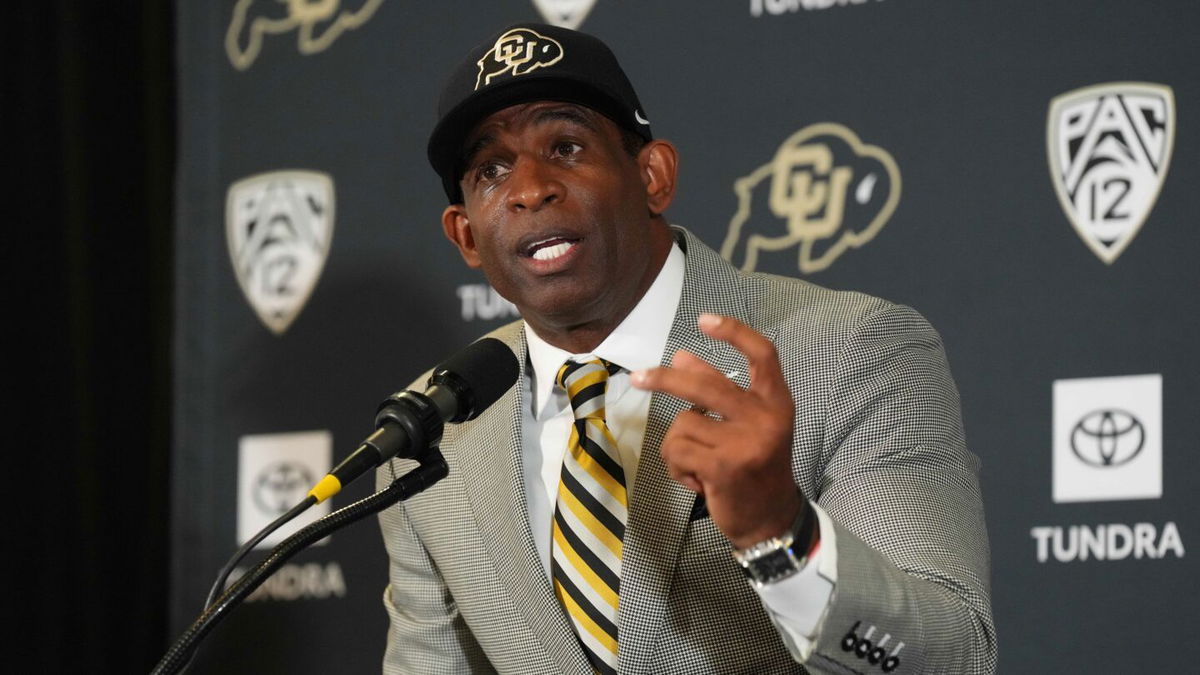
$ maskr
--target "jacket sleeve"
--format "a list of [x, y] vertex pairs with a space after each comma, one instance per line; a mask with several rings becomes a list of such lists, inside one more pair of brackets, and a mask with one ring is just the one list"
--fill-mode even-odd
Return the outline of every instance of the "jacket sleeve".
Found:
[[[402, 503], [381, 512], [380, 520], [384, 542], [389, 556], [389, 582], [383, 594], [383, 602], [389, 618], [389, 628], [383, 666], [383, 673], [401, 675], [459, 673], [490, 673], [494, 671], [460, 614], [454, 600], [412, 526]], [[378, 469], [377, 483], [380, 489], [392, 481], [397, 462], [393, 461]]]
[[995, 670], [996, 646], [989, 594], [989, 552], [978, 480], [978, 459], [965, 448], [959, 401], [939, 335], [918, 313], [906, 307], [884, 304], [864, 314], [840, 349], [835, 370], [827, 385], [821, 471], [816, 500], [833, 521], [837, 545], [837, 583], [807, 668], [823, 672], [989, 673]]

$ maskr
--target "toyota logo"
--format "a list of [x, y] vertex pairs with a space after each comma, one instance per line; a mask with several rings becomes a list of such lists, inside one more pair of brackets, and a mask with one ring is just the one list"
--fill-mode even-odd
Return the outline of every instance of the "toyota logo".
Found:
[[265, 467], [256, 477], [252, 492], [254, 504], [262, 513], [273, 517], [284, 513], [303, 499], [315, 481], [311, 472], [304, 465], [290, 461], [280, 461]]
[[1076, 423], [1070, 434], [1071, 449], [1078, 458], [1088, 465], [1107, 468], [1123, 465], [1134, 459], [1144, 447], [1146, 438], [1145, 428], [1139, 420], [1130, 413], [1114, 409], [1101, 409], [1089, 413]]

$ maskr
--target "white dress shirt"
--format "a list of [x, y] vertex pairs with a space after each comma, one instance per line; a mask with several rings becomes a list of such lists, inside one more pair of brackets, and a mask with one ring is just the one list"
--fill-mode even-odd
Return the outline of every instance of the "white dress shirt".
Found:
[[[546, 574], [550, 575], [551, 525], [562, 465], [573, 417], [567, 395], [553, 383], [557, 372], [566, 359], [584, 360], [595, 356], [620, 366], [621, 370], [610, 377], [605, 399], [606, 421], [616, 440], [626, 478], [627, 492], [632, 495], [652, 393], [630, 386], [630, 372], [656, 367], [661, 363], [682, 290], [686, 261], [683, 251], [675, 244], [656, 279], [629, 315], [591, 354], [575, 355], [548, 344], [524, 323], [531, 367], [524, 381], [523, 440], [524, 480], [529, 502], [530, 525]], [[820, 546], [803, 570], [787, 579], [756, 589], [789, 650], [801, 662], [808, 658], [836, 585], [836, 541], [827, 515], [814, 504], [821, 530]]]

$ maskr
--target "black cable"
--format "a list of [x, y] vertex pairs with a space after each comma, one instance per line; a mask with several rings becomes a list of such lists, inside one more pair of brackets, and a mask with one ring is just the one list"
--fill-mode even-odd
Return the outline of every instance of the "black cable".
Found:
[[[311, 494], [301, 502], [269, 524], [241, 546], [219, 572], [206, 598], [203, 607], [210, 607], [224, 589], [226, 581], [238, 563], [265, 538], [285, 524], [299, 515], [318, 502], [317, 498]], [[186, 661], [179, 669], [180, 674], [186, 672], [195, 654], [194, 649]]]
[[226, 581], [238, 563], [265, 538], [285, 524], [295, 518], [317, 502], [317, 497], [310, 495], [302, 501], [261, 530], [252, 538], [243, 544], [227, 562], [218, 575], [205, 600], [204, 607], [209, 608], [224, 589]]
[[193, 623], [175, 642], [152, 671], [150, 675], [176, 675], [190, 660], [190, 655], [196, 648], [199, 641], [238, 604], [257, 588], [275, 571], [296, 553], [340, 528], [362, 519], [424, 490], [446, 476], [449, 469], [439, 451], [433, 450], [423, 457], [420, 466], [398, 478], [385, 489], [326, 516], [298, 531], [279, 545], [257, 566], [239, 579], [219, 598], [207, 607]]

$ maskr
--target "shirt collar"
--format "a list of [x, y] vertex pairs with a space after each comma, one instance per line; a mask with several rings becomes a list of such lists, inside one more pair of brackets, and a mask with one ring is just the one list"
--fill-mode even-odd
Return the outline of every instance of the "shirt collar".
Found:
[[654, 367], [660, 364], [681, 295], [685, 271], [685, 255], [675, 242], [655, 280], [626, 318], [588, 355], [575, 355], [549, 344], [540, 338], [528, 323], [524, 324], [530, 364], [532, 404], [535, 417], [540, 419], [553, 391], [554, 379], [559, 368], [568, 358], [594, 355], [631, 371]]

